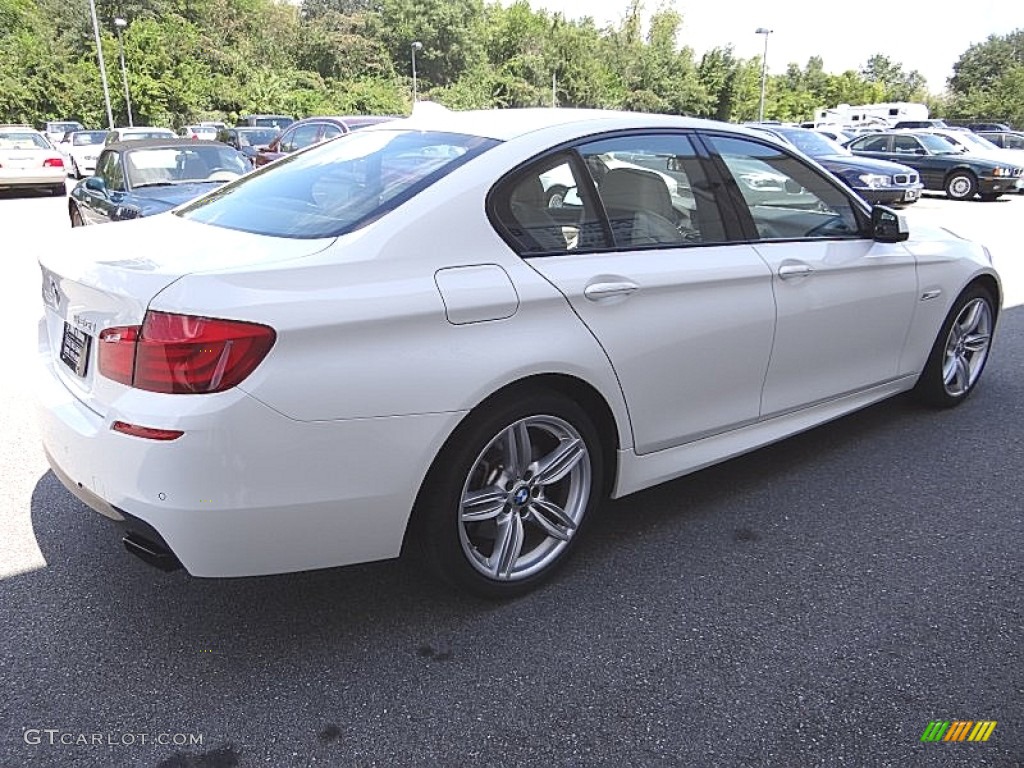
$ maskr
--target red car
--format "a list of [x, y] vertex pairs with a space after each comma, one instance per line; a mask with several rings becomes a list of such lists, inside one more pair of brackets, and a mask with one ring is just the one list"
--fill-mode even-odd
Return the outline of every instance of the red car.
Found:
[[302, 148], [378, 123], [395, 119], [391, 116], [317, 116], [303, 119], [292, 124], [265, 147], [258, 148], [254, 158], [255, 167], [260, 167]]

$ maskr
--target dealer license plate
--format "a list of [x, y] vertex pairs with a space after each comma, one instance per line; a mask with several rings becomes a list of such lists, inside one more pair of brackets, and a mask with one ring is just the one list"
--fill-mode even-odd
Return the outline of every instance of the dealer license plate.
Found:
[[92, 336], [76, 328], [65, 322], [60, 354], [61, 359], [77, 376], [84, 377], [87, 369]]

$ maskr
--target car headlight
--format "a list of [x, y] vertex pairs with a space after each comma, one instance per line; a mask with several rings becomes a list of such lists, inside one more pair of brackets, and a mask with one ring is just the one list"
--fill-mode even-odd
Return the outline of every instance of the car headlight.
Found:
[[891, 176], [880, 174], [874, 174], [866, 173], [864, 174], [860, 174], [857, 178], [866, 186], [870, 188], [887, 187], [892, 185], [892, 180]]
[[999, 167], [994, 170], [993, 175], [999, 177], [1008, 177], [1012, 175], [1011, 169], [1003, 167]]

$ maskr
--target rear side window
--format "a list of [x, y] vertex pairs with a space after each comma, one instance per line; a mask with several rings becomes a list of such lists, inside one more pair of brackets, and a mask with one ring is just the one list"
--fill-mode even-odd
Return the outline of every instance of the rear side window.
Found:
[[581, 144], [572, 149], [543, 158], [498, 186], [492, 198], [495, 224], [516, 251], [524, 256], [610, 249], [630, 250], [653, 247], [661, 248], [723, 242], [725, 238], [720, 212], [701, 163], [688, 136], [680, 134], [621, 135]]
[[177, 211], [177, 215], [199, 222], [257, 234], [293, 238], [313, 238], [334, 237], [359, 228], [387, 213], [484, 151], [499, 143], [494, 140], [452, 133], [397, 131], [362, 131], [346, 135], [275, 162], [272, 166], [225, 186]]

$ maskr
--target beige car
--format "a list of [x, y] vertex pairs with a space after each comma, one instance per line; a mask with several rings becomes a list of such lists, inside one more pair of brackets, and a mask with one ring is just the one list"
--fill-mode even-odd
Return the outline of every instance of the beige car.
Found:
[[10, 125], [0, 125], [0, 189], [45, 189], [55, 196], [63, 196], [67, 194], [65, 185], [66, 169], [64, 160], [60, 152], [54, 148], [42, 133], [28, 126]]

